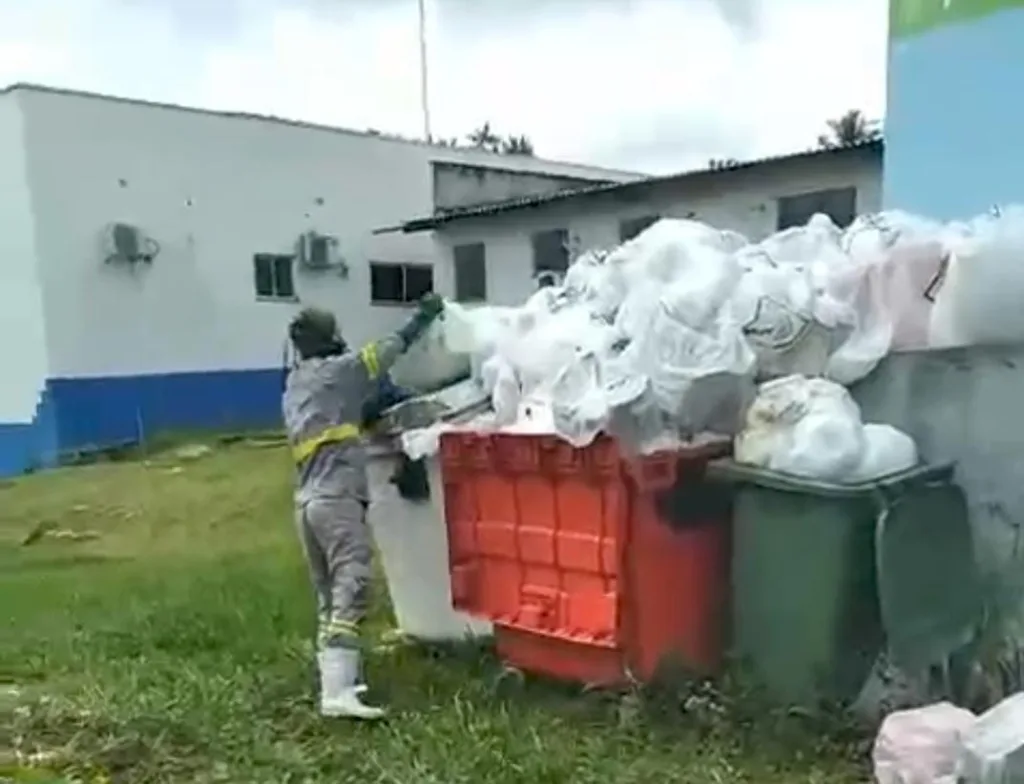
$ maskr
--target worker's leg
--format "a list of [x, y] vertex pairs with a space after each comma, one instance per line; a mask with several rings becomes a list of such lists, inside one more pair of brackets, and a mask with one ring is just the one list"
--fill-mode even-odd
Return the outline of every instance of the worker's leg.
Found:
[[322, 541], [329, 575], [331, 612], [327, 632], [329, 646], [354, 647], [359, 645], [361, 628], [367, 610], [372, 569], [372, 556], [371, 537], [366, 518], [366, 505], [355, 497], [326, 501], [320, 508], [326, 512], [323, 524], [327, 534]]
[[355, 498], [315, 500], [306, 506], [307, 520], [325, 557], [331, 587], [330, 616], [323, 636], [324, 646], [320, 655], [321, 672], [323, 680], [322, 712], [328, 715], [373, 719], [384, 715], [381, 710], [363, 705], [358, 697], [365, 689], [360, 680], [360, 630], [367, 608], [372, 554], [370, 533], [367, 524], [365, 503]]
[[317, 608], [317, 622], [318, 648], [322, 648], [325, 642], [325, 636], [330, 618], [331, 606], [331, 580], [326, 556], [309, 522], [305, 505], [298, 505], [296, 509], [296, 526], [309, 571]]

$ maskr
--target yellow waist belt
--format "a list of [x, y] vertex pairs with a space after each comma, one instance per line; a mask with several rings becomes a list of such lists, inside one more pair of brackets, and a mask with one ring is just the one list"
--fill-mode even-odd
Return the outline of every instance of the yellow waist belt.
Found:
[[326, 445], [360, 438], [362, 434], [361, 428], [354, 424], [346, 423], [327, 428], [316, 436], [300, 442], [295, 445], [292, 450], [294, 460], [297, 464], [301, 464], [314, 455], [319, 448]]

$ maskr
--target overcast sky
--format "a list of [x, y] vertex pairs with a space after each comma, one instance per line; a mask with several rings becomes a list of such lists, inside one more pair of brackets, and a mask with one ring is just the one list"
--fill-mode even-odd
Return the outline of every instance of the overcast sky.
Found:
[[[431, 98], [434, 132], [443, 136], [463, 135], [488, 119], [499, 132], [529, 134], [541, 156], [664, 173], [703, 164], [711, 157], [744, 158], [810, 147], [826, 120], [854, 107], [880, 118], [884, 108], [886, 0], [427, 0]], [[242, 110], [361, 129], [372, 128], [414, 136], [421, 133], [417, 0], [0, 0], [0, 84], [27, 81], [219, 109]]]

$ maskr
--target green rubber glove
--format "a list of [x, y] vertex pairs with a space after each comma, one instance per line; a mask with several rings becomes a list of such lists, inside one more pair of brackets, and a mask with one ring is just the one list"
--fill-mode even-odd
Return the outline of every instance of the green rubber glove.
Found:
[[439, 295], [431, 293], [424, 296], [418, 304], [417, 311], [412, 318], [398, 333], [402, 339], [406, 348], [418, 339], [444, 311], [444, 301]]
[[421, 298], [418, 307], [420, 313], [428, 324], [432, 323], [444, 312], [444, 302], [441, 296], [434, 293], [428, 293]]

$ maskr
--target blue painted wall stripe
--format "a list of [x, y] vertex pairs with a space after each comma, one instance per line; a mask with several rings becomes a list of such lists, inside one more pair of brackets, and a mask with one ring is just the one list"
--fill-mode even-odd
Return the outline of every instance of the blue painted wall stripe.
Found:
[[79, 450], [139, 441], [154, 434], [171, 430], [223, 430], [271, 427], [280, 424], [280, 401], [284, 377], [282, 367], [265, 369], [66, 379], [52, 379], [48, 384], [56, 410], [57, 439], [62, 451]]
[[9, 476], [56, 464], [59, 453], [85, 451], [135, 442], [158, 433], [177, 430], [242, 430], [280, 426], [280, 402], [284, 379], [284, 369], [277, 367], [251, 370], [85, 378], [59, 378], [48, 381], [34, 423], [0, 424], [0, 475]]

